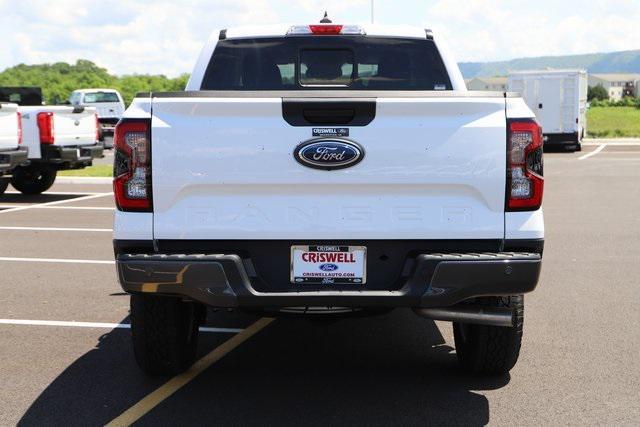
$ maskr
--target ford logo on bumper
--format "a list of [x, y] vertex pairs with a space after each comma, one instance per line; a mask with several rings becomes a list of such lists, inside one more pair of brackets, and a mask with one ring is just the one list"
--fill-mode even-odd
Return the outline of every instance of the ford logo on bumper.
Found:
[[364, 156], [364, 151], [361, 146], [349, 140], [336, 138], [327, 139], [323, 138], [319, 138], [306, 141], [297, 146], [294, 152], [294, 156], [297, 161], [303, 165], [312, 168], [329, 170], [350, 167], [360, 162]]
[[328, 263], [329, 264], [323, 264], [319, 266], [319, 269], [326, 272], [331, 272], [337, 270], [338, 270], [339, 267], [337, 265]]

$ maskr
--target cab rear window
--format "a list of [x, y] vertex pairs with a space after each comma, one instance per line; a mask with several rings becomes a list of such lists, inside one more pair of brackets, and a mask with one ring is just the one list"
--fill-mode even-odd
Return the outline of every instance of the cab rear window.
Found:
[[114, 92], [88, 92], [90, 93], [85, 93], [84, 98], [84, 103], [93, 103], [114, 102], [119, 102], [118, 95]]
[[352, 36], [300, 36], [292, 37], [221, 40], [217, 45], [208, 66], [201, 86], [201, 90], [302, 90], [325, 89], [367, 90], [452, 90], [451, 83], [442, 60], [432, 40]]

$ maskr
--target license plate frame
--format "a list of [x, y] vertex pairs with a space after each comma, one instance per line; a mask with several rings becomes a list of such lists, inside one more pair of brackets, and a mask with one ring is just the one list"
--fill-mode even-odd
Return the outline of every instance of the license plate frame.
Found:
[[[290, 259], [290, 280], [292, 284], [299, 285], [365, 285], [367, 278], [367, 246], [333, 245], [315, 245], [292, 245]], [[303, 261], [302, 255], [306, 253], [316, 253], [319, 259], [323, 254], [327, 254], [322, 257], [323, 261]], [[320, 266], [329, 264], [334, 265], [335, 269], [327, 267], [327, 270], [322, 270]], [[350, 267], [352, 263], [356, 265]], [[335, 254], [333, 258], [331, 254]], [[317, 270], [313, 268], [317, 266]]]

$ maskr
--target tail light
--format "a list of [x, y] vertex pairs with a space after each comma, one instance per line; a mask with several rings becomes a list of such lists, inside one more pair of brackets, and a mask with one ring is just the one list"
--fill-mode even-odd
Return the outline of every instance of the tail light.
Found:
[[137, 120], [123, 119], [116, 125], [114, 137], [115, 156], [114, 163], [114, 179], [113, 183], [116, 205], [120, 211], [152, 212], [151, 177], [151, 149], [150, 120], [143, 119]]
[[23, 141], [23, 135], [22, 118], [22, 114], [19, 112], [17, 112], [18, 135], [18, 144], [21, 145]]
[[94, 114], [95, 118], [96, 130], [96, 142], [99, 141], [100, 141], [100, 126], [99, 119], [97, 114], [98, 113]]
[[341, 33], [343, 26], [341, 25], [309, 25], [309, 28], [312, 34], [319, 34], [317, 35], [330, 34], [335, 35]]
[[543, 175], [543, 146], [542, 129], [535, 120], [531, 119], [508, 120], [508, 134], [507, 155], [508, 159], [507, 180], [507, 211], [525, 211], [536, 210], [541, 206], [543, 195], [544, 182]]
[[364, 35], [365, 31], [358, 25], [347, 25], [325, 24], [313, 24], [311, 25], [295, 25], [289, 28], [287, 35]]
[[37, 124], [39, 129], [40, 143], [43, 144], [54, 144], [55, 140], [54, 124], [52, 112], [41, 112], [37, 114]]

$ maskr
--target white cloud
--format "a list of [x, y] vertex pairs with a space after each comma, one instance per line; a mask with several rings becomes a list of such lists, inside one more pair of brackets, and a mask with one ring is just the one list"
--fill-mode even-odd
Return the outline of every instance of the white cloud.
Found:
[[622, 50], [640, 49], [640, 31], [636, 31], [640, 18], [640, 0], [598, 0], [594, 2], [545, 0], [531, 1], [480, 0], [440, 0], [428, 8], [426, 20], [442, 30], [459, 59], [467, 61], [482, 61], [508, 59], [516, 57], [576, 54]]
[[[93, 2], [86, 0], [0, 0], [0, 69], [20, 63], [37, 63], [63, 61], [72, 62], [80, 58], [89, 59], [117, 74], [130, 73], [160, 73], [173, 76], [190, 70], [202, 45], [213, 29], [247, 24], [285, 22], [312, 22], [320, 19], [325, 9], [332, 17], [343, 22], [369, 21], [369, 0], [108, 0]], [[482, 61], [527, 56], [554, 55], [640, 48], [640, 0], [595, 0], [588, 3], [577, 0], [566, 2], [554, 0], [519, 1], [493, 0], [376, 0], [376, 21], [382, 23], [405, 23], [433, 28], [446, 36], [458, 59]]]

